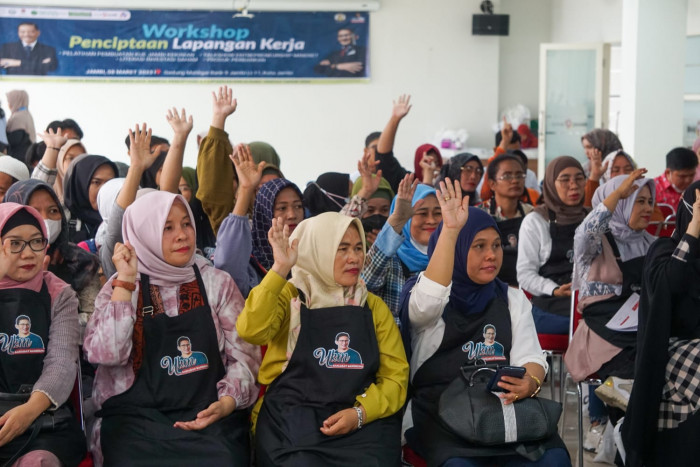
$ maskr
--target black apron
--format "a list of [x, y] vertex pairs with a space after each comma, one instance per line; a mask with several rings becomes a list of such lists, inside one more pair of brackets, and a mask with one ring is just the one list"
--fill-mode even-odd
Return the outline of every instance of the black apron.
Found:
[[[0, 315], [0, 392], [9, 393], [29, 393], [43, 371], [43, 362], [49, 342], [49, 334], [51, 323], [51, 299], [45, 281], [40, 292], [18, 288], [0, 290], [0, 301], [2, 308]], [[86, 453], [86, 441], [81, 428], [76, 420], [71, 420], [63, 430], [40, 432], [24, 451], [45, 450], [53, 453], [67, 466], [78, 465]], [[0, 463], [9, 460], [29, 438], [32, 426], [26, 432], [0, 448]], [[20, 332], [28, 335], [19, 337]]]
[[623, 283], [621, 295], [612, 297], [606, 300], [593, 303], [585, 307], [583, 311], [583, 318], [591, 330], [610, 343], [620, 348], [636, 348], [637, 332], [620, 332], [609, 329], [605, 326], [633, 293], [640, 293], [645, 255], [622, 262], [620, 253], [614, 238], [611, 232], [606, 232], [605, 236], [613, 251], [617, 264], [623, 274]]
[[[572, 282], [574, 237], [576, 229], [580, 223], [560, 225], [556, 221], [556, 214], [549, 209], [549, 221], [552, 249], [548, 260], [539, 270], [538, 274], [555, 282], [559, 285], [564, 285]], [[533, 305], [546, 312], [561, 316], [570, 316], [571, 297], [533, 296], [532, 301]]]
[[[518, 248], [519, 230], [525, 215], [521, 202], [519, 200], [517, 206], [520, 217], [517, 217], [501, 221], [497, 221], [498, 228], [500, 232], [501, 240], [503, 251], [503, 259], [501, 268], [497, 277], [510, 286], [518, 287], [517, 276], [517, 260]], [[491, 199], [490, 208], [490, 213], [493, 218], [496, 215], [496, 206], [495, 197]]]
[[[141, 273], [141, 292], [144, 307], [136, 313], [143, 313], [144, 348], [143, 363], [133, 385], [126, 392], [109, 398], [96, 415], [103, 418], [101, 429], [101, 443], [105, 466], [150, 466], [158, 458], [158, 465], [179, 466], [197, 465], [204, 461], [211, 465], [249, 466], [248, 433], [248, 411], [236, 410], [230, 415], [201, 430], [188, 431], [172, 427], [175, 421], [193, 421], [199, 412], [218, 400], [217, 384], [225, 375], [225, 368], [220, 356], [216, 331], [204, 285], [197, 267], [193, 266], [204, 305], [173, 317], [162, 313], [154, 315], [150, 293], [149, 277]], [[184, 358], [180, 347], [190, 343], [190, 354]]]
[[[455, 378], [461, 377], [460, 367], [469, 361], [480, 358], [490, 363], [508, 364], [512, 343], [512, 335], [510, 313], [505, 299], [495, 297], [481, 313], [465, 314], [448, 304], [443, 313], [445, 328], [443, 339], [435, 354], [423, 363], [414, 376], [412, 382], [413, 396], [411, 402], [414, 427], [406, 431], [406, 438], [410, 446], [427, 461], [428, 466], [439, 466], [450, 458], [516, 455], [515, 446], [481, 446], [470, 443], [451, 432], [440, 420], [438, 414], [438, 404], [441, 394]], [[546, 449], [553, 447], [564, 447], [563, 442], [557, 436], [543, 442], [523, 443], [528, 452], [541, 445]], [[495, 343], [487, 346], [485, 333], [495, 332]]]
[[[263, 401], [256, 427], [256, 454], [258, 466], [400, 466], [400, 439], [401, 411], [387, 418], [379, 419], [345, 435], [328, 437], [319, 431], [324, 420], [337, 412], [354, 406], [357, 394], [361, 394], [374, 382], [379, 365], [379, 353], [372, 312], [366, 303], [364, 307], [346, 306], [318, 309], [301, 308], [301, 328], [297, 343], [286, 369], [270, 385]], [[340, 339], [349, 339], [349, 347], [346, 352], [339, 352], [336, 348]]]

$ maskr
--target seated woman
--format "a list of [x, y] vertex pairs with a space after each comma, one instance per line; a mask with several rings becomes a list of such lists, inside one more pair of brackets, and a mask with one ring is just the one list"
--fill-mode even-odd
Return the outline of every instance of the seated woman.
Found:
[[[628, 176], [615, 178], [598, 188], [593, 199], [594, 208], [575, 231], [573, 290], [579, 290], [578, 312], [583, 316], [565, 355], [565, 361], [574, 381], [579, 381], [596, 372], [603, 379], [613, 376], [627, 379], [633, 377], [636, 348], [636, 332], [621, 332], [610, 329], [605, 325], [632, 295], [639, 292], [645, 255], [655, 237], [645, 231], [653, 211], [655, 190], [653, 180], [642, 178], [647, 169], [637, 169]], [[600, 392], [608, 385], [603, 385], [595, 392], [606, 402], [626, 408], [626, 401], [615, 401]]]
[[605, 172], [601, 177], [599, 183], [603, 184], [615, 177], [621, 175], [627, 175], [637, 168], [637, 164], [632, 157], [621, 149], [607, 155], [602, 162], [603, 168], [605, 168]]
[[587, 210], [583, 207], [585, 178], [581, 164], [574, 157], [560, 156], [549, 163], [546, 170], [543, 187], [544, 205], [539, 206], [534, 210], [535, 214], [525, 217], [521, 226], [518, 245], [517, 276], [521, 288], [532, 295], [533, 315], [538, 333], [551, 334], [569, 334], [571, 284], [573, 267], [572, 260], [574, 244], [573, 238], [575, 230], [587, 214]]
[[47, 228], [48, 249], [46, 253], [49, 257], [48, 270], [70, 285], [77, 294], [79, 301], [80, 323], [83, 329], [93, 312], [95, 299], [101, 287], [99, 276], [99, 261], [97, 257], [72, 243], [68, 240], [68, 223], [57, 196], [53, 190], [47, 183], [35, 179], [31, 179], [14, 184], [6, 195], [5, 202], [12, 202], [32, 207], [39, 212]]
[[[295, 184], [288, 180], [279, 178], [273, 179], [263, 184], [255, 194], [265, 166], [263, 162], [257, 164], [253, 161], [250, 149], [244, 145], [238, 145], [232, 159], [235, 165], [239, 182], [235, 206], [230, 215], [223, 220], [217, 236], [218, 247], [214, 259], [215, 267], [229, 273], [236, 283], [244, 297], [248, 296], [249, 291], [259, 283], [273, 264], [273, 252], [268, 240], [268, 233], [274, 217], [281, 217], [292, 232], [304, 218], [304, 211], [301, 192]], [[248, 217], [248, 209], [254, 197], [255, 201], [253, 206], [252, 227]]]
[[[547, 367], [536, 334], [528, 300], [522, 291], [510, 287], [496, 278], [502, 263], [501, 237], [494, 219], [480, 209], [468, 207], [469, 201], [461, 196], [458, 181], [453, 185], [448, 178], [437, 193], [443, 216], [442, 224], [431, 238], [429, 248], [430, 261], [425, 272], [420, 274], [409, 298], [409, 315], [412, 338], [411, 381], [413, 394], [405, 425], [414, 425], [405, 433], [408, 444], [432, 466], [510, 465], [512, 461], [528, 462], [516, 453], [516, 445], [502, 446], [480, 446], [470, 443], [448, 429], [438, 418], [438, 402], [442, 393], [455, 378], [461, 377], [460, 367], [469, 359], [501, 357], [499, 363], [526, 367], [527, 374], [522, 378], [504, 377], [499, 386], [508, 391], [504, 396], [506, 405], [538, 394]], [[570, 465], [568, 455], [560, 438], [556, 434], [549, 439], [529, 445], [527, 451], [542, 446], [544, 453], [533, 465]], [[469, 357], [464, 348], [475, 348]]]
[[231, 278], [194, 254], [196, 234], [189, 207], [182, 196], [159, 191], [143, 195], [127, 208], [123, 220], [123, 237], [126, 243], [116, 245], [113, 259], [118, 273], [106, 283], [96, 301], [96, 310], [86, 330], [84, 349], [87, 359], [98, 366], [93, 387], [93, 399], [99, 416], [92, 431], [91, 450], [98, 465], [146, 465], [157, 458], [162, 465], [189, 465], [204, 457], [213, 465], [247, 466], [249, 461], [247, 408], [254, 403], [258, 392], [255, 381], [260, 359], [259, 349], [238, 339], [235, 322], [244, 302]]
[[67, 401], [76, 379], [79, 336], [78, 313], [78, 298], [69, 285], [43, 269], [47, 240], [47, 234], [44, 221], [35, 209], [15, 203], [6, 202], [0, 205], [0, 234], [2, 245], [0, 253], [0, 341], [2, 348], [0, 355], [0, 393], [31, 393], [27, 401], [16, 406], [0, 416], [0, 462], [4, 465], [38, 465], [54, 467], [79, 465], [86, 451], [85, 438], [79, 423], [72, 415], [55, 430], [41, 432], [31, 440], [32, 424], [45, 410], [55, 410]]
[[700, 344], [700, 303], [697, 280], [700, 273], [699, 243], [700, 233], [700, 182], [696, 182], [687, 188], [678, 209], [676, 229], [672, 237], [658, 239], [650, 248], [646, 257], [639, 311], [638, 351], [634, 386], [621, 431], [626, 454], [626, 465], [634, 467], [645, 465], [694, 465], [700, 456], [700, 446], [696, 441], [700, 423], [698, 408], [700, 391], [693, 381], [696, 371], [686, 372], [686, 368], [696, 369], [700, 363], [698, 359]]
[[27, 92], [23, 90], [13, 90], [6, 93], [7, 102], [11, 115], [7, 122], [6, 129], [7, 140], [9, 144], [8, 153], [16, 159], [22, 161], [25, 154], [30, 145], [35, 142], [36, 136], [36, 132], [33, 118], [28, 109], [29, 101], [29, 97]]
[[505, 154], [497, 157], [487, 166], [487, 181], [492, 193], [492, 197], [482, 202], [479, 207], [490, 214], [496, 220], [501, 236], [503, 251], [503, 261], [498, 278], [510, 286], [518, 287], [516, 266], [518, 255], [518, 236], [523, 219], [534, 209], [531, 204], [525, 203], [520, 200], [525, 188], [526, 169], [519, 157], [514, 155]]
[[423, 184], [413, 183], [413, 175], [409, 174], [399, 183], [399, 190], [391, 205], [390, 216], [368, 252], [362, 276], [366, 282], [368, 290], [374, 293], [384, 300], [399, 324], [399, 303], [401, 291], [406, 280], [424, 270], [428, 263], [427, 249], [430, 236], [442, 220], [440, 208], [433, 188]]
[[306, 210], [307, 217], [312, 217], [324, 212], [339, 212], [347, 202], [353, 186], [348, 173], [327, 172], [318, 176], [315, 182], [309, 182], [303, 193], [303, 200]]
[[[103, 156], [85, 154], [75, 158], [71, 163], [67, 172], [64, 185], [64, 205], [70, 213], [69, 226], [69, 241], [76, 243], [93, 239], [102, 220], [98, 210], [97, 201], [97, 194], [104, 183], [118, 175], [118, 169], [114, 163]], [[96, 248], [91, 252], [96, 253]]]
[[439, 173], [443, 165], [443, 158], [438, 148], [431, 144], [422, 144], [416, 149], [414, 159], [414, 171], [415, 179], [426, 185], [433, 186], [435, 178]]
[[602, 161], [610, 154], [614, 152], [621, 151], [623, 148], [621, 143], [617, 136], [610, 130], [598, 128], [587, 133], [582, 136], [581, 142], [587, 161], [584, 165], [584, 172], [587, 178], [585, 189], [585, 199], [584, 206], [590, 207], [593, 195], [600, 184], [605, 183], [600, 179], [605, 176], [606, 170], [612, 168], [610, 164], [605, 168]]
[[478, 156], [468, 153], [460, 153], [450, 158], [448, 162], [443, 166], [437, 179], [435, 185], [436, 186], [448, 176], [452, 180], [459, 180], [461, 189], [465, 196], [469, 197], [471, 207], [479, 204], [480, 200], [477, 188], [485, 171], [481, 160]]
[[[269, 236], [276, 261], [260, 284], [251, 291], [237, 325], [240, 336], [252, 343], [268, 346], [259, 376], [259, 383], [269, 385], [264, 399], [256, 405], [253, 416], [259, 411], [255, 436], [258, 466], [345, 465], [379, 466], [400, 465], [400, 410], [405, 400], [408, 380], [408, 367], [399, 331], [387, 306], [376, 296], [368, 292], [360, 277], [365, 251], [362, 226], [358, 219], [335, 213], [324, 213], [301, 222], [289, 239], [289, 229], [280, 218], [274, 220]], [[286, 280], [291, 270], [292, 280]]]

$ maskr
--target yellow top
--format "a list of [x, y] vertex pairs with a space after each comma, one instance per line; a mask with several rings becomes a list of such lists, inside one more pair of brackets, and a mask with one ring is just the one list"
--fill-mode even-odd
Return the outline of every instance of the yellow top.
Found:
[[[283, 364], [287, 361], [286, 354], [289, 325], [290, 300], [298, 295], [297, 289], [274, 271], [269, 271], [258, 286], [252, 289], [248, 297], [244, 308], [237, 321], [237, 329], [240, 337], [253, 344], [268, 346], [258, 376], [258, 381], [262, 384], [268, 385], [281, 373]], [[379, 364], [374, 383], [362, 394], [356, 395], [356, 401], [364, 407], [366, 414], [365, 423], [392, 415], [400, 410], [405, 401], [409, 375], [409, 366], [398, 327], [386, 304], [378, 297], [370, 293], [367, 298], [368, 306], [372, 311], [379, 352]], [[258, 414], [255, 409], [253, 419]]]

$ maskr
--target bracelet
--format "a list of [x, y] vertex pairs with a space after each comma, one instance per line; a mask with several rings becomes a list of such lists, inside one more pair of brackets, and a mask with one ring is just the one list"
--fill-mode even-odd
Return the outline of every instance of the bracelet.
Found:
[[120, 287], [125, 289], [131, 292], [135, 291], [136, 287], [134, 282], [129, 282], [116, 279], [112, 281], [112, 288]]
[[362, 428], [363, 424], [363, 418], [362, 409], [359, 407], [354, 407], [355, 411], [356, 410], [358, 417], [358, 423], [357, 428], [358, 430]]
[[531, 379], [535, 381], [536, 385], [537, 386], [535, 391], [529, 396], [533, 398], [537, 396], [541, 390], [541, 381], [536, 376], [529, 374], [527, 374]]
[[60, 151], [61, 148], [55, 147], [47, 147], [48, 149], [52, 149], [58, 151]]

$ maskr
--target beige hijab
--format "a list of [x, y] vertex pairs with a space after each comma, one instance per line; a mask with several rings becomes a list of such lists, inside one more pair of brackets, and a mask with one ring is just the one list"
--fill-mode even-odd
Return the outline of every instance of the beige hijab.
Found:
[[29, 96], [27, 92], [23, 90], [14, 90], [7, 93], [6, 95], [11, 115], [7, 123], [6, 130], [8, 133], [19, 129], [24, 130], [33, 144], [36, 140], [36, 133], [33, 118], [28, 109]]
[[57, 176], [53, 188], [59, 199], [63, 204], [63, 185], [66, 174], [65, 170], [63, 169], [64, 159], [69, 149], [70, 149], [74, 146], [78, 145], [83, 148], [83, 153], [87, 153], [87, 150], [80, 140], [73, 139], [69, 139], [61, 148], [57, 157], [56, 167], [57, 171]]
[[[290, 242], [299, 239], [298, 249], [299, 253], [297, 263], [292, 269], [292, 277], [290, 281], [303, 295], [304, 304], [309, 310], [347, 305], [364, 306], [368, 293], [364, 280], [360, 278], [355, 286], [349, 287], [338, 285], [334, 279], [334, 263], [339, 244], [350, 225], [354, 225], [358, 230], [363, 241], [364, 250], [364, 232], [360, 220], [334, 212], [326, 212], [301, 222], [291, 235]], [[291, 303], [289, 332], [287, 350], [287, 362], [296, 345], [301, 326], [300, 319], [300, 309], [302, 302], [300, 298], [294, 298]]]

